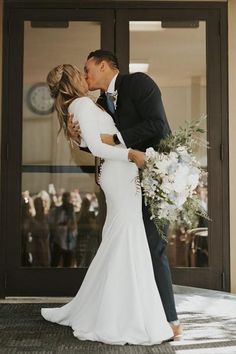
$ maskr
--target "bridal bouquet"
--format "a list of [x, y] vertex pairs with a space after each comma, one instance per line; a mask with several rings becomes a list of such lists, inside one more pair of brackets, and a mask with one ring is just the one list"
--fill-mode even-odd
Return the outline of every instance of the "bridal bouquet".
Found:
[[191, 215], [197, 214], [209, 219], [205, 211], [202, 207], [196, 192], [196, 188], [200, 183], [201, 178], [205, 173], [193, 153], [193, 149], [194, 145], [206, 145], [208, 144], [196, 136], [204, 132], [199, 126], [202, 120], [191, 123], [186, 123], [186, 127], [180, 129], [174, 134], [168, 136], [162, 140], [156, 149], [150, 148], [146, 149], [146, 160], [144, 168], [140, 172], [140, 182], [142, 187], [146, 205], [148, 205], [151, 213], [151, 218], [154, 222], [163, 238], [167, 241], [162, 229], [163, 225], [170, 223], [180, 223], [180, 219], [186, 226], [191, 227]]

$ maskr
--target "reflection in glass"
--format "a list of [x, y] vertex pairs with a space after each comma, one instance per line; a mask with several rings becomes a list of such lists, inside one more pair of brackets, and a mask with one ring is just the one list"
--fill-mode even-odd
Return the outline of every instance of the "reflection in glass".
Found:
[[[167, 22], [163, 23], [160, 21], [130, 21], [130, 72], [139, 71], [146, 72], [157, 84], [160, 88], [165, 109], [168, 120], [173, 131], [184, 125], [184, 121], [190, 121], [197, 120], [206, 115], [206, 37], [205, 22], [201, 21]], [[193, 215], [191, 227], [185, 225], [183, 221], [178, 226], [170, 225], [168, 237], [169, 241], [167, 249], [170, 265], [174, 267], [208, 267], [208, 222], [197, 215]], [[207, 212], [208, 207], [207, 194], [207, 177], [205, 176], [196, 192], [201, 200], [202, 205]], [[197, 158], [200, 162], [202, 167], [207, 171], [207, 150], [204, 145], [196, 149], [196, 154]], [[207, 132], [206, 119], [201, 126]], [[206, 139], [207, 134], [203, 134], [202, 139]]]
[[72, 63], [82, 70], [88, 54], [93, 50], [100, 47], [101, 29], [100, 23], [88, 21], [77, 21], [66, 23], [54, 23], [51, 27], [42, 23], [32, 23], [26, 20], [24, 27], [23, 123], [22, 146], [22, 167], [21, 228], [22, 238], [21, 265], [25, 267], [88, 267], [97, 250], [101, 237], [101, 231], [105, 212], [103, 196], [95, 182], [94, 169], [94, 157], [90, 154], [68, 144], [63, 134], [58, 135], [59, 126], [55, 112], [52, 112], [52, 103], [46, 83], [47, 74], [55, 66], [62, 63]]
[[[86, 174], [82, 173], [73, 176], [67, 175], [67, 184], [63, 174], [60, 175], [63, 182], [63, 188], [56, 188], [54, 184], [50, 183], [47, 190], [36, 190], [27, 182], [29, 189], [22, 192], [21, 214], [22, 212], [22, 265], [29, 267], [88, 267], [96, 252], [100, 243], [102, 226], [104, 221], [103, 194], [95, 183], [93, 174]], [[34, 174], [23, 174], [23, 186], [25, 186], [29, 176], [34, 180]], [[53, 180], [53, 175], [39, 173], [35, 180], [39, 179], [42, 174], [42, 181], [47, 176]], [[70, 184], [72, 180], [76, 181], [76, 185]]]

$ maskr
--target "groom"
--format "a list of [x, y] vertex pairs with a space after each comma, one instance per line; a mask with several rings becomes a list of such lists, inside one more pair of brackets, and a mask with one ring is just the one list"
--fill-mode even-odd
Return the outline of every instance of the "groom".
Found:
[[[87, 83], [90, 91], [101, 89], [102, 93], [96, 102], [105, 109], [113, 118], [119, 133], [114, 135], [110, 135], [105, 132], [101, 136], [103, 142], [112, 145], [116, 145], [121, 143], [125, 144], [127, 148], [131, 147], [144, 152], [149, 147], [155, 147], [160, 141], [164, 137], [171, 132], [165, 113], [159, 88], [151, 78], [143, 73], [137, 73], [125, 75], [120, 75], [117, 58], [113, 53], [102, 50], [97, 50], [90, 53], [85, 64], [84, 70]], [[155, 278], [159, 291], [167, 319], [171, 325], [175, 336], [181, 335], [182, 330], [177, 317], [174, 300], [171, 276], [167, 257], [165, 253], [166, 244], [158, 233], [153, 221], [150, 220], [150, 215], [148, 209], [145, 205], [143, 199], [143, 218], [152, 260]], [[80, 133], [79, 126], [75, 126], [72, 121], [72, 117], [70, 117], [68, 128], [73, 139], [80, 140]], [[135, 161], [141, 167], [144, 161]], [[131, 160], [134, 158], [129, 156]]]

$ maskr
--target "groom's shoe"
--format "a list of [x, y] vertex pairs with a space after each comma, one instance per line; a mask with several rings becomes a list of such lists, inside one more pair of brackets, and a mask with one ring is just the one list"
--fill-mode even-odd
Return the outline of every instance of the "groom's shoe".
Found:
[[171, 324], [172, 330], [173, 330], [174, 338], [174, 339], [177, 338], [181, 337], [183, 333], [183, 332], [182, 328], [180, 324], [176, 325]]

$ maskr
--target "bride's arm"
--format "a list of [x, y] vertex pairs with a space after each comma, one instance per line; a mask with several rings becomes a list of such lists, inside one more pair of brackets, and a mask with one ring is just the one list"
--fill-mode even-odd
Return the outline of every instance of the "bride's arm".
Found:
[[74, 122], [79, 121], [82, 137], [88, 146], [89, 149], [93, 155], [101, 158], [105, 158], [117, 160], [121, 160], [128, 161], [129, 157], [129, 150], [131, 149], [113, 147], [103, 143], [101, 140], [99, 127], [98, 120], [98, 107], [94, 104], [92, 100], [87, 97], [83, 97], [73, 102], [72, 111], [74, 115]]

